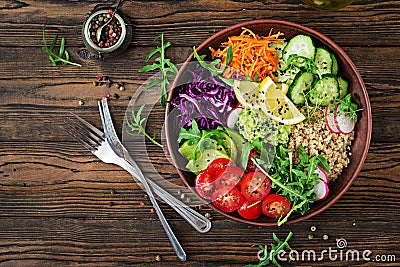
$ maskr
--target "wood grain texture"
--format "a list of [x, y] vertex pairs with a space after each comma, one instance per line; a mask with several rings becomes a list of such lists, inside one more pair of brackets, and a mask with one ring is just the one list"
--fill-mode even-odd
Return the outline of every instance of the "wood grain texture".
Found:
[[[321, 261], [302, 261], [282, 264], [288, 266], [398, 266], [400, 259], [399, 241], [400, 235], [400, 189], [398, 175], [400, 171], [400, 75], [398, 69], [400, 58], [400, 1], [357, 1], [339, 12], [320, 12], [294, 0], [270, 1], [225, 0], [221, 1], [126, 1], [121, 10], [130, 17], [134, 28], [134, 37], [127, 52], [118, 57], [104, 61], [84, 60], [78, 56], [82, 47], [81, 26], [87, 15], [96, 5], [107, 1], [80, 1], [6, 0], [0, 3], [0, 266], [239, 266], [257, 262], [257, 249], [252, 244], [270, 244], [273, 232], [283, 239], [291, 230], [295, 233], [290, 245], [298, 251], [313, 249], [320, 253], [324, 249], [337, 248], [335, 238], [346, 238], [349, 249], [371, 250], [374, 255], [396, 255], [396, 262], [356, 261], [332, 261], [326, 257]], [[162, 31], [173, 46], [166, 52], [174, 62], [182, 63], [190, 53], [192, 48], [216, 32], [237, 23], [262, 18], [287, 20], [305, 25], [323, 33], [339, 44], [352, 59], [364, 80], [371, 101], [373, 120], [372, 142], [365, 164], [354, 183], [338, 202], [321, 214], [299, 224], [267, 228], [255, 227], [229, 220], [205, 207], [202, 213], [211, 212], [213, 217], [213, 228], [209, 233], [199, 234], [165, 203], [159, 203], [188, 256], [187, 263], [178, 261], [155, 214], [151, 212], [151, 203], [130, 175], [116, 166], [104, 164], [58, 128], [71, 111], [97, 126], [101, 126], [97, 109], [97, 100], [107, 94], [118, 94], [119, 98], [110, 97], [111, 111], [119, 137], [123, 135], [122, 124], [129, 99], [153, 73], [141, 74], [136, 71], [145, 64], [145, 56], [158, 44], [152, 40]], [[167, 188], [178, 197], [182, 182], [173, 167], [166, 158], [163, 150], [149, 143], [138, 142], [135, 157], [147, 176], [168, 181]], [[81, 63], [82, 67], [52, 67], [42, 47], [42, 27], [47, 22], [46, 36], [49, 42], [55, 33], [66, 38], [67, 49], [73, 60]], [[98, 75], [106, 75], [117, 81], [126, 83], [126, 91], [91, 84]], [[148, 130], [160, 135], [164, 112], [159, 106], [152, 111]], [[316, 232], [309, 231], [312, 225], [318, 227]], [[78, 106], [78, 100], [84, 100], [84, 106]], [[156, 262], [156, 255], [161, 255], [162, 261]], [[321, 237], [325, 234], [330, 236], [327, 241]], [[141, 154], [145, 149], [147, 156]]]

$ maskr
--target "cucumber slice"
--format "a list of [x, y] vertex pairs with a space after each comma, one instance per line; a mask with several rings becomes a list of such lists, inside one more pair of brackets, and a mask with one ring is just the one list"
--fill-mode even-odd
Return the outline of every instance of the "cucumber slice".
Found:
[[339, 90], [339, 98], [341, 99], [345, 97], [348, 93], [348, 90], [349, 82], [342, 77], [339, 76], [337, 79], [338, 80]]
[[295, 54], [299, 56], [302, 56], [307, 58], [314, 59], [315, 50], [316, 50], [312, 40], [311, 37], [304, 35], [296, 35], [290, 40], [286, 46], [283, 51], [283, 58], [286, 63], [288, 58], [291, 54]]
[[322, 78], [318, 80], [310, 91], [309, 98], [310, 103], [314, 104], [315, 105], [326, 106], [334, 101], [339, 95], [339, 87], [337, 78], [333, 75], [326, 75], [322, 77]]
[[330, 74], [331, 74], [332, 68], [332, 59], [331, 54], [327, 49], [323, 48], [317, 48], [316, 51], [314, 61], [317, 68], [317, 72], [319, 75]]
[[[277, 53], [278, 57], [278, 58], [282, 58], [282, 54], [284, 49], [287, 44], [287, 42], [282, 42], [282, 44], [272, 43], [272, 47], [274, 47]], [[287, 66], [286, 66], [285, 62], [281, 61], [278, 64], [278, 68], [281, 70], [285, 70]]]
[[280, 74], [279, 73], [277, 78], [278, 82], [285, 83], [288, 85], [290, 85], [293, 81], [295, 77], [301, 70], [300, 68], [292, 66], [294, 67], [290, 67], [292, 68], [287, 69], [281, 73]]
[[335, 55], [333, 53], [329, 53], [331, 54], [331, 58], [332, 62], [331, 72], [333, 75], [337, 75], [338, 73], [339, 68], [338, 63], [338, 62]]
[[296, 75], [296, 76], [293, 82], [290, 86], [288, 91], [288, 95], [294, 104], [304, 104], [306, 100], [306, 94], [311, 88], [313, 84], [314, 79], [314, 75], [312, 73], [308, 72], [301, 72]]

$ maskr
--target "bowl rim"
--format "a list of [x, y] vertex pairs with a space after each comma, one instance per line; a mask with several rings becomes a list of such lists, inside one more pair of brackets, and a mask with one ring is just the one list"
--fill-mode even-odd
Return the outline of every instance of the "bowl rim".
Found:
[[[344, 51], [344, 50], [328, 37], [321, 33], [308, 27], [293, 22], [281, 20], [269, 19], [258, 19], [239, 23], [228, 27], [212, 35], [200, 44], [196, 49], [197, 52], [205, 48], [214, 39], [224, 35], [231, 31], [244, 27], [251, 27], [258, 24], [271, 24], [282, 25], [300, 30], [309, 33], [326, 42], [333, 48], [334, 52], [342, 56], [354, 73], [357, 81], [361, 87], [366, 106], [363, 115], [366, 116], [367, 126], [367, 130], [365, 143], [365, 147], [361, 154], [359, 163], [347, 183], [341, 191], [328, 202], [325, 205], [314, 211], [310, 210], [304, 215], [302, 215], [292, 220], [289, 219], [285, 224], [286, 225], [297, 223], [308, 219], [321, 213], [337, 202], [337, 201], [350, 187], [358, 175], [365, 161], [370, 146], [372, 131], [372, 118], [370, 101], [366, 87], [361, 76], [352, 60]], [[193, 187], [189, 184], [182, 171], [177, 165], [177, 162], [174, 153], [170, 153], [171, 160], [181, 179], [188, 188], [204, 203], [212, 209], [221, 214], [235, 221], [257, 226], [277, 226], [277, 222], [263, 222], [247, 220], [222, 211], [217, 208], [210, 202], [205, 200], [198, 196]], [[168, 115], [171, 111], [173, 107], [170, 104], [174, 91], [177, 82], [181, 76], [184, 69], [193, 59], [194, 56], [193, 51], [182, 65], [177, 75], [174, 80], [168, 95], [167, 105], [165, 111], [165, 131], [168, 150], [172, 151], [173, 148], [171, 143], [168, 124]]]

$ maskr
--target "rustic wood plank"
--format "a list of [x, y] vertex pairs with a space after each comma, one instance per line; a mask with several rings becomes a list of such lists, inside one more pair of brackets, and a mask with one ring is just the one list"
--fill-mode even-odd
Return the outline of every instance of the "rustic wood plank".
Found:
[[[301, 23], [325, 34], [341, 45], [348, 44], [360, 46], [371, 45], [379, 46], [386, 45], [398, 45], [400, 38], [400, 26], [397, 20], [400, 9], [396, 1], [355, 1], [353, 4], [332, 16], [331, 12], [321, 12], [308, 7], [298, 1], [277, 1], [265, 3], [261, 1], [217, 1], [204, 0], [187, 2], [175, 1], [130, 1], [124, 4], [122, 9], [131, 19], [135, 27], [133, 42], [134, 46], [150, 44], [155, 36], [163, 32], [174, 43], [180, 46], [190, 46], [198, 43], [216, 32], [234, 24], [250, 20], [267, 18], [285, 20]], [[87, 5], [81, 2], [50, 2], [37, 0], [28, 2], [15, 2], [12, 8], [6, 8], [0, 9], [0, 26], [0, 45], [5, 46], [42, 46], [41, 32], [44, 22], [48, 22], [49, 36], [53, 36], [56, 32], [67, 38], [67, 43], [71, 46], [82, 46], [81, 27], [87, 15], [99, 2], [95, 1], [86, 1]], [[153, 12], [148, 12], [150, 7]], [[13, 19], [18, 16], [17, 20]]]

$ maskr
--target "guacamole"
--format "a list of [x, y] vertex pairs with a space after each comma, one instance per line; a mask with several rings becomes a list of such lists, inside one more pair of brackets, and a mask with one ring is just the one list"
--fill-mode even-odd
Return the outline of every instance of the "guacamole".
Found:
[[287, 144], [289, 137], [291, 129], [290, 125], [283, 125], [276, 122], [272, 119], [268, 117], [261, 111], [245, 108], [239, 115], [236, 125], [240, 133], [247, 141], [252, 142], [259, 138], [265, 142], [275, 146], [279, 144]]

